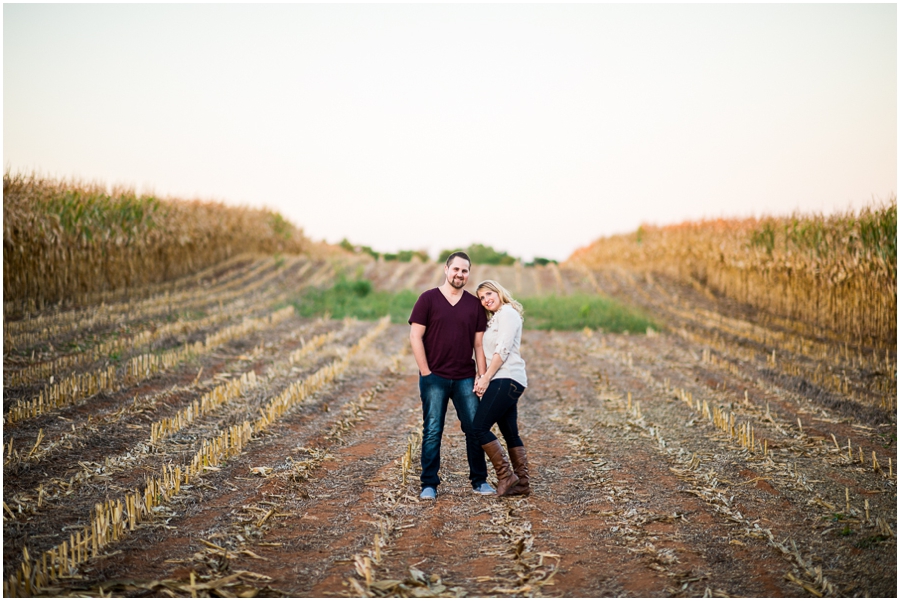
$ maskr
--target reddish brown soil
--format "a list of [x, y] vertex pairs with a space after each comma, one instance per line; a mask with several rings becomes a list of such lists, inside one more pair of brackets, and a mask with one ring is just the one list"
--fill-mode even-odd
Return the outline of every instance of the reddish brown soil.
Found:
[[[41, 592], [55, 596], [108, 593], [119, 596], [266, 595], [310, 596], [468, 596], [639, 597], [725, 595], [742, 596], [896, 596], [896, 480], [871, 467], [871, 452], [896, 466], [895, 423], [879, 426], [854, 412], [825, 407], [760, 372], [766, 357], [754, 363], [732, 357], [734, 368], [702, 360], [703, 346], [676, 332], [647, 336], [526, 331], [522, 344], [531, 385], [519, 404], [519, 425], [530, 457], [531, 496], [501, 498], [473, 495], [468, 484], [464, 439], [451, 406], [447, 418], [438, 498], [432, 502], [418, 500], [418, 441], [412, 446], [412, 469], [402, 481], [402, 461], [421, 421], [415, 365], [407, 352], [407, 326], [393, 325], [351, 362], [347, 373], [260, 433], [240, 454], [184, 487], [157, 516]], [[265, 386], [192, 426], [110, 475], [94, 478], [29, 510], [33, 490], [82, 470], [78, 463], [131, 453], [147, 434], [147, 423], [173, 414], [202, 393], [202, 386], [189, 387], [201, 364], [205, 378], [252, 369], [262, 377], [301, 343], [289, 334], [305, 323], [295, 319], [283, 328], [255, 335], [216, 354], [125, 391], [5, 429], [3, 437], [33, 438], [40, 427], [52, 439], [95, 418], [96, 431], [30, 465], [9, 464], [4, 473], [4, 500], [23, 494], [26, 507], [4, 516], [4, 577], [16, 573], [25, 544], [33, 557], [68, 538], [68, 528], [84, 524], [94, 503], [119, 496], [168, 462], [183, 464], [215, 429], [247, 418], [291, 381], [305, 377], [353, 345], [373, 324], [324, 323], [304, 336], [335, 329], [343, 332], [337, 341], [304, 359], [294, 372], [272, 375]], [[545, 292], [584, 289], [584, 281], [549, 266], [536, 271], [482, 269], [481, 276], [519, 278], [522, 286]], [[710, 423], [696, 401], [736, 413], [739, 424], [749, 421], [770, 452], [750, 451]], [[177, 383], [188, 387], [164, 402], [106, 425], [99, 419], [139, 396], [153, 395]], [[372, 278], [393, 286], [434, 280], [435, 266], [412, 264], [396, 275], [371, 266]], [[846, 458], [847, 439], [857, 455], [861, 446], [868, 464]], [[262, 355], [247, 355], [262, 341]], [[844, 448], [834, 449], [832, 432]]]

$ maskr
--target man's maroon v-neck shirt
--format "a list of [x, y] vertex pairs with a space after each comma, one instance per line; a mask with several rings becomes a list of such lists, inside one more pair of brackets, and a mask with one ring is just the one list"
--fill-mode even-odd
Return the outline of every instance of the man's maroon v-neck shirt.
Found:
[[485, 312], [477, 298], [467, 291], [463, 291], [456, 305], [451, 305], [438, 287], [423, 292], [418, 299], [408, 320], [410, 324], [416, 323], [426, 327], [423, 341], [427, 360], [430, 370], [439, 376], [450, 379], [459, 379], [472, 378], [476, 375], [476, 366], [473, 353], [476, 332], [485, 332], [487, 320]]

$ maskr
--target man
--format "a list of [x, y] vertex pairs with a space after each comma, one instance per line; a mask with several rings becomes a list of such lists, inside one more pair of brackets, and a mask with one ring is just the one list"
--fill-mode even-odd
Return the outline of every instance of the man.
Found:
[[486, 325], [486, 315], [478, 299], [464, 289], [468, 281], [471, 262], [465, 252], [454, 252], [448, 258], [444, 268], [445, 280], [439, 287], [425, 291], [418, 299], [409, 318], [411, 347], [420, 373], [419, 384], [423, 415], [421, 499], [435, 499], [439, 482], [440, 450], [448, 400], [452, 400], [466, 437], [466, 446], [470, 481], [475, 493], [488, 495], [496, 492], [487, 482], [487, 469], [483, 450], [472, 434], [472, 422], [478, 406], [478, 399], [474, 393], [475, 376], [486, 372], [486, 364], [482, 346], [482, 340]]

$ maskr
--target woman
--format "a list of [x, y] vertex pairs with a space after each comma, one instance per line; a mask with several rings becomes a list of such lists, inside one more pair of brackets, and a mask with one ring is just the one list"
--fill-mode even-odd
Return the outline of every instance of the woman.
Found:
[[[477, 285], [476, 294], [486, 311], [489, 319], [483, 338], [483, 349], [489, 364], [486, 372], [476, 380], [474, 390], [481, 399], [473, 421], [473, 435], [491, 460], [498, 478], [497, 492], [498, 496], [528, 495], [530, 491], [526, 451], [518, 432], [517, 419], [517, 402], [527, 386], [525, 363], [520, 354], [520, 348], [523, 320], [522, 316], [523, 310], [522, 305], [513, 299], [508, 291], [496, 281], [486, 280]], [[512, 466], [505, 456], [501, 445], [490, 429], [496, 422], [506, 442]]]

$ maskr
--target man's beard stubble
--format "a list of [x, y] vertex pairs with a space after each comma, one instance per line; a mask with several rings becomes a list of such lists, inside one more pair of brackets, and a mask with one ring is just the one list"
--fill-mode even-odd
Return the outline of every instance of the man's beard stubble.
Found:
[[466, 282], [463, 278], [455, 277], [449, 280], [450, 285], [457, 289], [461, 289], [465, 287]]

